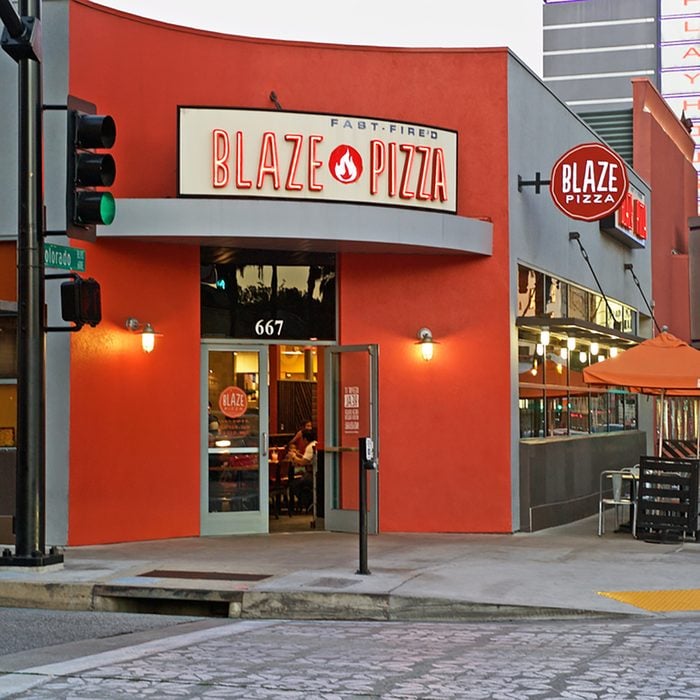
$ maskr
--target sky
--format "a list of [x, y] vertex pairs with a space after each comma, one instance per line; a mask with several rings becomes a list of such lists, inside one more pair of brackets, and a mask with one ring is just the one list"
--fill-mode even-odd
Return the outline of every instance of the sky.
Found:
[[437, 47], [507, 46], [538, 75], [542, 75], [542, 0], [396, 0], [354, 0], [344, 3], [331, 0], [255, 0], [251, 2], [236, 0], [201, 0], [186, 2], [182, 0], [94, 0], [100, 4], [171, 23], [230, 34], [269, 38], [349, 44], [394, 46]]

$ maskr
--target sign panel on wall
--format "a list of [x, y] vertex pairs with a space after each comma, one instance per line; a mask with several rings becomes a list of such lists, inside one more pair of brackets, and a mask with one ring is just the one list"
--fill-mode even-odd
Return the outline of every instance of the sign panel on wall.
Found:
[[643, 248], [647, 246], [648, 228], [646, 199], [643, 193], [638, 191], [630, 185], [627, 193], [620, 207], [610, 216], [600, 220], [600, 230], [612, 236], [629, 247], [634, 248]]
[[430, 126], [363, 117], [262, 110], [179, 107], [179, 162], [178, 195], [202, 197], [258, 197], [363, 203], [422, 208], [453, 213], [457, 212], [457, 132]]
[[[700, 86], [700, 2], [696, 0], [660, 0], [661, 76], [661, 92], [667, 103], [679, 118], [684, 116], [692, 137], [696, 144], [695, 154], [693, 160], [696, 171], [700, 171]], [[698, 202], [700, 202], [700, 179], [698, 185]]]
[[562, 212], [571, 218], [584, 221], [594, 221], [602, 219], [611, 214], [622, 204], [627, 193], [629, 184], [626, 165], [617, 153], [600, 143], [588, 143], [573, 147], [561, 156], [554, 165], [550, 178], [550, 193], [555, 204]]
[[360, 416], [360, 390], [359, 386], [345, 386], [343, 397], [343, 419], [342, 430], [344, 434], [359, 434]]

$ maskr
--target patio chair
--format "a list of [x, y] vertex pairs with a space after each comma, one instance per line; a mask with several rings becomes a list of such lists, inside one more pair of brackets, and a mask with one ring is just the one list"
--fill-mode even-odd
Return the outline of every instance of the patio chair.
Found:
[[[605, 511], [607, 506], [613, 506], [615, 515], [615, 528], [619, 528], [619, 509], [623, 507], [633, 508], [635, 503], [635, 492], [634, 483], [638, 475], [638, 467], [633, 467], [614, 470], [605, 470], [600, 473], [599, 496], [598, 529], [598, 536], [602, 536], [605, 531]], [[612, 483], [612, 494], [608, 492]], [[634, 531], [634, 519], [631, 517], [633, 524]]]

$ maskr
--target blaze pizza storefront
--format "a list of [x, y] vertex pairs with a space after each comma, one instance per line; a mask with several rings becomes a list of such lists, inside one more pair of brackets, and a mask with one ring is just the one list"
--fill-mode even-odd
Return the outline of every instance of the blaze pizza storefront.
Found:
[[[521, 528], [519, 289], [523, 268], [591, 290], [588, 270], [570, 252], [567, 221], [547, 196], [518, 192], [518, 176], [549, 168], [567, 148], [596, 138], [507, 49], [390, 49], [271, 41], [215, 34], [163, 24], [76, 0], [46, 4], [45, 31], [66, 32], [66, 83], [46, 86], [56, 103], [66, 91], [114, 117], [117, 215], [111, 226], [99, 227], [95, 242], [72, 241], [86, 252], [86, 275], [100, 281], [103, 319], [97, 327], [48, 337], [47, 542], [72, 545], [199, 535], [267, 532], [289, 526], [283, 467], [284, 447], [308, 418], [317, 432], [317, 495], [303, 502], [306, 528], [349, 530], [357, 526], [358, 438], [373, 437], [380, 467], [370, 475], [370, 524], [381, 532], [512, 532]], [[634, 290], [621, 284], [618, 274], [630, 251], [602, 237], [596, 223], [579, 227], [592, 259], [611, 262], [600, 274], [611, 299], [635, 307]], [[152, 352], [143, 352], [140, 333], [148, 323], [158, 332]], [[648, 283], [648, 251], [635, 257], [637, 273]], [[417, 337], [427, 332], [433, 359], [425, 360]], [[55, 293], [47, 289], [50, 322], [59, 313]], [[10, 255], [1, 256], [2, 267], [11, 270]], [[524, 132], [521, 114], [532, 115]]]

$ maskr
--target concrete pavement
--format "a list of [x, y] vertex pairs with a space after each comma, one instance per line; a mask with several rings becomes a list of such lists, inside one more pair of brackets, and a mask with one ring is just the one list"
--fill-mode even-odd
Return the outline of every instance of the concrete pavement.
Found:
[[442, 534], [382, 534], [369, 537], [368, 560], [370, 575], [358, 575], [359, 552], [358, 535], [317, 531], [263, 535], [193, 538], [66, 548], [63, 569], [40, 572], [21, 569], [0, 570], [0, 605], [86, 610], [131, 610], [224, 615], [247, 618], [387, 619], [440, 620], [587, 615], [648, 615], [700, 609], [700, 544], [690, 540], [666, 545], [636, 540], [629, 534], [609, 532], [598, 538], [595, 517], [572, 524], [535, 533], [504, 535]]

